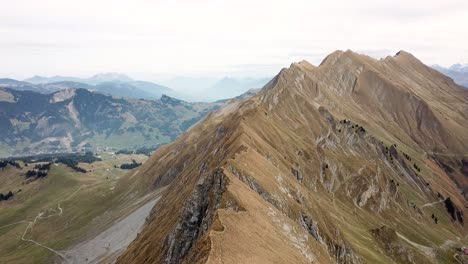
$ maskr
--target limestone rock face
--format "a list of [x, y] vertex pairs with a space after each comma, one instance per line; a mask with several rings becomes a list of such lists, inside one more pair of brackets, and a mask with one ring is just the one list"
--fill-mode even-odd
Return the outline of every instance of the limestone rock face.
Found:
[[165, 188], [163, 196], [154, 209], [143, 231], [119, 259], [117, 263], [429, 263], [452, 262], [450, 249], [444, 246], [451, 241], [464, 241], [467, 230], [462, 219], [466, 214], [466, 202], [460, 191], [467, 188], [466, 162], [468, 126], [468, 92], [455, 84], [447, 77], [426, 66], [410, 54], [403, 51], [392, 57], [378, 60], [349, 51], [338, 51], [331, 54], [317, 67], [303, 61], [283, 70], [252, 98], [231, 101], [199, 123], [173, 143], [157, 150], [138, 172], [138, 177], [153, 188]]

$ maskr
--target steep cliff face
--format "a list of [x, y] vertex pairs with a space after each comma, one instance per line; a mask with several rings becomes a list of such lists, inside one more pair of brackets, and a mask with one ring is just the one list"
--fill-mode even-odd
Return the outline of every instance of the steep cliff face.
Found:
[[[284, 69], [254, 97], [240, 101], [232, 101], [206, 118], [172, 144], [159, 149], [139, 171], [138, 179], [152, 188], [167, 187], [163, 196], [154, 209], [144, 230], [119, 259], [119, 263], [433, 263], [452, 261], [448, 248], [443, 246], [452, 241], [464, 241], [466, 226], [456, 219], [465, 217], [465, 201], [458, 188], [467, 188], [462, 158], [468, 151], [465, 138], [468, 133], [466, 121], [468, 94], [445, 77], [429, 69], [409, 54], [403, 52], [380, 61], [348, 51], [330, 54], [318, 68], [305, 62], [292, 64], [290, 68]], [[443, 153], [444, 163], [452, 169], [451, 173], [440, 164]], [[450, 198], [450, 204], [441, 202]], [[433, 94], [436, 90], [444, 96]]]

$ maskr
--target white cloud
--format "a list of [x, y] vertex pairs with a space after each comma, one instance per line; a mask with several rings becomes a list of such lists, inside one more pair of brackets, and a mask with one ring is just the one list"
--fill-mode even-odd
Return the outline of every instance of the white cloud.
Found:
[[134, 1], [84, 0], [80, 1], [60, 0], [0, 0], [0, 56], [3, 66], [0, 70], [0, 75], [22, 78], [35, 74], [48, 75], [89, 75], [97, 72], [118, 71], [149, 79], [164, 75], [219, 75], [231, 72], [248, 75], [270, 75], [289, 63], [305, 58], [316, 64], [327, 54], [337, 49], [350, 49], [363, 52], [373, 56], [385, 56], [396, 52], [401, 49], [407, 50], [428, 64], [439, 64], [446, 65], [458, 62], [468, 63], [468, 2], [463, 0], [433, 1], [410, 0], [384, 1], [301, 1], [297, 0], [283, 1], [226, 1], [204, 0], [198, 1], [140, 0]]

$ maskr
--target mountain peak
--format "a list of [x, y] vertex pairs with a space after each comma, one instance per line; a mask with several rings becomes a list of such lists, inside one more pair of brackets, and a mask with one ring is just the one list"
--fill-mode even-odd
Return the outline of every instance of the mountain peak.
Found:
[[406, 51], [402, 50], [399, 50], [393, 57], [393, 58], [399, 61], [411, 63], [415, 63], [417, 64], [424, 65], [419, 59], [412, 54]]
[[406, 51], [402, 50], [398, 51], [394, 56], [396, 58], [404, 58], [417, 59], [414, 55]]
[[341, 50], [336, 50], [325, 57], [322, 61], [319, 66], [325, 65], [325, 64], [336, 61], [344, 52]]
[[303, 61], [292, 63], [291, 67], [292, 66], [296, 66], [303, 67], [307, 69], [313, 69], [317, 67], [305, 60], [301, 60]]
[[375, 59], [372, 58], [366, 55], [355, 52], [349, 49], [345, 51], [339, 50], [333, 52], [324, 59], [319, 66], [335, 66], [335, 64], [339, 65], [343, 65], [351, 63], [358, 64], [371, 64], [375, 62]]

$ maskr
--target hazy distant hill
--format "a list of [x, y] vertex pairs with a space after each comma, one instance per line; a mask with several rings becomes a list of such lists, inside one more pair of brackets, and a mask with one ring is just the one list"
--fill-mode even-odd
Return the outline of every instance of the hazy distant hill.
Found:
[[95, 85], [88, 88], [88, 90], [97, 91], [106, 94], [116, 96], [127, 97], [139, 99], [159, 99], [163, 94], [171, 96], [174, 96], [176, 93], [169, 88], [152, 83], [140, 81], [134, 81], [130, 82], [103, 82]]
[[468, 64], [455, 64], [447, 68], [437, 65], [433, 65], [432, 67], [442, 73], [452, 78], [456, 83], [465, 87], [466, 88], [468, 88]]
[[222, 100], [239, 96], [251, 89], [261, 88], [272, 78], [241, 78], [225, 77], [221, 79], [213, 78], [200, 78], [178, 77], [171, 80], [164, 82], [169, 86], [177, 89], [179, 97], [185, 100], [196, 101], [211, 101]]
[[34, 91], [42, 93], [48, 93], [56, 90], [52, 90], [48, 87], [43, 85], [37, 85], [30, 83], [7, 78], [4, 78], [0, 79], [0, 87], [5, 87], [12, 88], [18, 90], [27, 90]]
[[188, 92], [192, 91], [199, 92], [204, 90], [214, 85], [219, 80], [218, 78], [208, 77], [193, 77], [179, 76], [168, 80], [167, 80], [163, 82], [162, 83], [167, 86], [182, 92]]
[[[11, 84], [3, 87], [17, 88], [19, 86], [21, 90], [31, 90], [43, 93], [48, 93], [69, 88], [83, 88], [111, 95], [125, 97], [149, 99], [158, 99], [164, 94], [173, 97], [188, 101], [195, 102], [199, 101], [206, 102], [210, 102], [232, 98], [241, 95], [251, 89], [255, 89], [262, 88], [271, 78], [241, 78], [225, 77], [221, 79], [206, 77], [195, 78], [187, 77], [177, 77], [165, 82], [166, 86], [147, 81], [135, 80], [123, 74], [113, 73], [103, 73], [87, 78], [82, 78], [58, 76], [48, 77], [36, 76], [24, 80], [24, 82], [14, 81], [21, 84]], [[177, 92], [167, 87], [167, 86], [176, 88]]]
[[210, 97], [215, 100], [234, 97], [238, 96], [244, 93], [250, 89], [262, 88], [270, 79], [265, 78], [257, 79], [250, 78], [244, 79], [238, 79], [226, 77], [216, 83], [205, 91], [207, 97]]
[[67, 81], [78, 82], [89, 84], [96, 84], [106, 82], [129, 82], [133, 81], [133, 79], [124, 74], [116, 73], [100, 73], [102, 74], [97, 74], [87, 78], [70, 77], [64, 76], [56, 76], [48, 77], [40, 76], [36, 76], [23, 80], [26, 82], [37, 84], [51, 83]]
[[[126, 98], [117, 98], [90, 91], [85, 89], [71, 89], [63, 90], [49, 94], [43, 94], [31, 91], [21, 91], [8, 88], [0, 88], [0, 129], [2, 133], [0, 140], [0, 155], [14, 154], [39, 153], [58, 151], [62, 152], [87, 148], [93, 149], [106, 147], [121, 148], [131, 148], [145, 145], [150, 146], [171, 141], [219, 104], [213, 103], [189, 103], [166, 96], [156, 100], [142, 100]], [[77, 83], [66, 83], [71, 86]]]
[[83, 88], [93, 91], [97, 91], [105, 94], [122, 97], [128, 97], [138, 99], [158, 99], [164, 94], [171, 96], [177, 95], [174, 91], [167, 87], [150, 82], [134, 80], [124, 75], [118, 74], [99, 74], [86, 79], [83, 79], [71, 77], [65, 77], [57, 76], [48, 78], [37, 76], [21, 81], [10, 79], [0, 79], [0, 87], [12, 88], [18, 90], [28, 90], [43, 93], [49, 93], [65, 89], [76, 88]]
[[[134, 80], [126, 75], [118, 73], [103, 73], [101, 74], [97, 74], [88, 78], [82, 78], [58, 76], [48, 77], [36, 76], [23, 80], [26, 82], [43, 86], [49, 86], [54, 83], [80, 83], [90, 85], [86, 87], [79, 87], [101, 92], [107, 94], [118, 96], [129, 97], [133, 98], [156, 99], [160, 98], [164, 94], [171, 96], [175, 96], [176, 94], [173, 90], [165, 86], [145, 81]], [[68, 87], [72, 89], [77, 87]]]
[[51, 83], [68, 81], [73, 82], [83, 82], [83, 79], [75, 77], [71, 77], [59, 76], [48, 77], [38, 76], [37, 75], [30, 78], [25, 79], [24, 82], [26, 82], [34, 84], [40, 84]]

